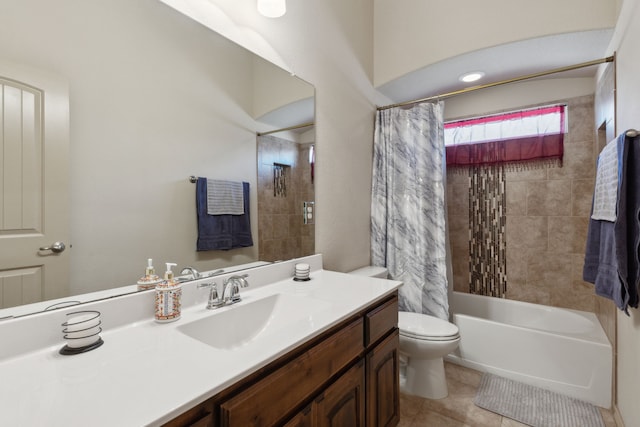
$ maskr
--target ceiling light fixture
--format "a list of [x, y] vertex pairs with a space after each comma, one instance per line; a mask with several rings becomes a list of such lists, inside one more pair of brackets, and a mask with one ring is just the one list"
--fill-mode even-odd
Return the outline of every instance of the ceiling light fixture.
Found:
[[477, 72], [473, 72], [467, 73], [459, 77], [459, 80], [463, 82], [468, 83], [476, 81], [482, 78], [485, 74], [484, 72], [476, 71]]
[[286, 12], [286, 0], [257, 0], [257, 6], [258, 12], [262, 15], [266, 17], [273, 18], [277, 18], [283, 16]]

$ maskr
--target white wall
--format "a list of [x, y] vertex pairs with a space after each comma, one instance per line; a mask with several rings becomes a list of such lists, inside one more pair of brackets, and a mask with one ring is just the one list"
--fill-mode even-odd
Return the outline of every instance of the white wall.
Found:
[[[313, 98], [314, 94], [314, 90], [313, 86], [301, 80], [291, 76], [288, 72], [262, 59], [256, 55], [253, 61], [254, 86], [253, 89], [253, 117], [257, 118], [281, 107], [308, 98]], [[291, 125], [296, 125], [301, 123], [291, 123]]]
[[435, 1], [413, 0], [375, 0], [375, 81], [376, 88], [406, 73], [461, 54], [506, 43], [554, 34], [614, 27], [616, 15], [610, 0], [550, 0], [528, 1], [489, 0], [478, 2], [463, 0]]
[[[616, 30], [612, 47], [617, 52], [616, 61], [616, 76], [617, 80], [616, 93], [616, 126], [618, 134], [629, 128], [640, 129], [640, 61], [638, 54], [640, 50], [640, 0], [624, 0], [620, 18]], [[617, 317], [617, 343], [618, 347], [617, 364], [617, 405], [626, 427], [632, 427], [638, 425], [640, 418], [640, 406], [638, 402], [640, 386], [640, 315], [637, 309], [631, 309], [629, 317], [619, 311]]]

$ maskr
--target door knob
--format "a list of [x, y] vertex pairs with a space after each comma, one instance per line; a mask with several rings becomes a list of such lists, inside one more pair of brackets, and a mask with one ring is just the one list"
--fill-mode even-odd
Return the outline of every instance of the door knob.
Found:
[[63, 252], [66, 248], [65, 244], [62, 242], [55, 242], [49, 247], [40, 247], [39, 249], [42, 251], [47, 251], [49, 250], [55, 253], [59, 253]]

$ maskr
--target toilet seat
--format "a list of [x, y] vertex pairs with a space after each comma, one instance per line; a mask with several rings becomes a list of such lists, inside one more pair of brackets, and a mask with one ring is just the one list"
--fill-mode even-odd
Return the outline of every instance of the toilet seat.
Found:
[[432, 341], [451, 341], [459, 338], [459, 331], [457, 326], [447, 321], [428, 315], [420, 313], [404, 312], [399, 312], [398, 326], [400, 331], [400, 335], [414, 339]]

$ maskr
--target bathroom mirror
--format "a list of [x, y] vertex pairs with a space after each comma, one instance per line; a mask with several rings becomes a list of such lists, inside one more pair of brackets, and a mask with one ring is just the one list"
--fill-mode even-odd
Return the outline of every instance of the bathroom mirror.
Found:
[[[0, 65], [9, 64], [52, 76], [68, 88], [69, 110], [68, 166], [58, 173], [68, 179], [67, 194], [52, 196], [69, 199], [68, 206], [55, 214], [68, 219], [69, 229], [67, 235], [51, 236], [52, 241], [63, 241], [67, 249], [60, 253], [38, 253], [39, 259], [66, 264], [62, 278], [44, 282], [44, 267], [31, 264], [28, 268], [0, 265], [0, 284], [5, 298], [0, 303], [0, 317], [14, 315], [8, 307], [56, 298], [85, 301], [77, 295], [94, 293], [98, 298], [131, 291], [131, 285], [144, 274], [148, 257], [153, 259], [157, 274], [162, 275], [165, 262], [176, 262], [178, 272], [187, 265], [206, 271], [259, 262], [258, 194], [256, 133], [314, 121], [314, 87], [239, 46], [156, 0], [93, 2], [30, 0], [10, 0], [0, 12]], [[195, 186], [189, 176], [249, 182], [253, 247], [222, 251], [196, 252], [197, 227], [195, 209]], [[26, 292], [12, 288], [18, 281], [31, 287]], [[44, 142], [43, 153], [52, 151]], [[50, 286], [61, 288], [54, 292], [47, 291]], [[43, 189], [50, 187], [43, 178]]]

